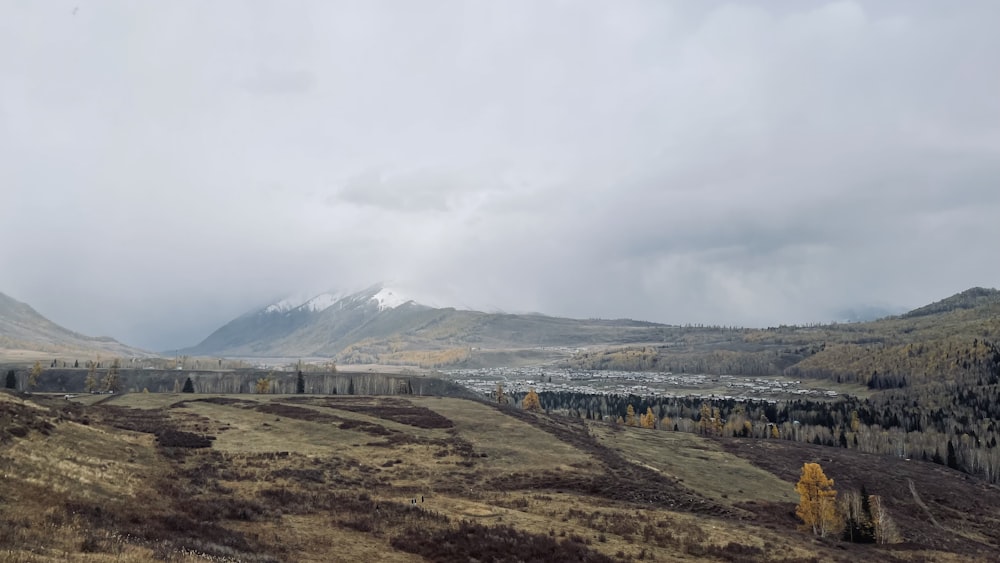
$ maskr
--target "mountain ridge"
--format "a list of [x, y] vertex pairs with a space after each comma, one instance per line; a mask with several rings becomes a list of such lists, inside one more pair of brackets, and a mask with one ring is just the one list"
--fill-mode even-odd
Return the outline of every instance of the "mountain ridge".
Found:
[[51, 354], [73, 353], [80, 354], [104, 353], [116, 356], [148, 357], [154, 355], [150, 352], [126, 345], [109, 336], [88, 336], [61, 326], [42, 315], [29, 305], [0, 292], [0, 349]]
[[963, 291], [946, 298], [912, 310], [901, 315], [902, 318], [912, 318], [963, 309], [972, 309], [978, 306], [996, 303], [1000, 303], [1000, 290], [992, 288], [986, 288], [977, 286]]
[[[244, 314], [219, 328], [195, 346], [179, 350], [179, 354], [192, 355], [266, 357], [334, 357], [362, 343], [394, 351], [423, 349], [565, 346], [634, 342], [657, 337], [656, 329], [667, 326], [646, 321], [585, 319], [568, 319], [537, 314], [487, 313], [447, 307], [432, 307], [420, 304], [400, 291], [382, 284], [375, 284], [362, 291], [344, 296], [334, 293], [321, 294], [296, 305], [293, 301], [283, 300]], [[320, 308], [309, 305], [318, 301], [326, 305]]]

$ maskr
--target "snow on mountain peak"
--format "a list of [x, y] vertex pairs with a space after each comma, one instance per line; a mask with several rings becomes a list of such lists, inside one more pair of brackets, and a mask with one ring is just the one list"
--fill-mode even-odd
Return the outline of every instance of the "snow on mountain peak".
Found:
[[390, 310], [412, 301], [412, 299], [403, 295], [398, 289], [377, 285], [364, 291], [352, 294], [344, 292], [328, 292], [309, 297], [305, 295], [292, 296], [281, 300], [263, 309], [264, 313], [287, 313], [294, 310], [300, 310], [314, 312], [321, 312], [339, 303], [342, 309], [348, 301], [360, 303], [371, 300], [377, 304], [379, 311]]
[[289, 311], [302, 305], [307, 298], [300, 296], [295, 296], [283, 299], [275, 303], [270, 305], [264, 309], [264, 312], [269, 313], [281, 313]]
[[331, 306], [343, 297], [343, 294], [335, 293], [324, 293], [310, 297], [305, 295], [292, 296], [281, 300], [263, 309], [265, 313], [283, 313], [298, 309], [303, 309], [315, 312], [322, 311]]
[[320, 312], [330, 307], [344, 297], [342, 294], [328, 293], [324, 293], [314, 297], [300, 306], [306, 308], [314, 312]]
[[377, 302], [379, 310], [384, 311], [388, 309], [393, 309], [411, 301], [411, 299], [402, 295], [396, 290], [389, 288], [383, 287], [370, 299]]

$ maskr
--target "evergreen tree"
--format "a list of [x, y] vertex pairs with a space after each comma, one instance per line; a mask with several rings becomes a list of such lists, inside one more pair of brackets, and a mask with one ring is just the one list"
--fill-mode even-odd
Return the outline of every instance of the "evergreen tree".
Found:
[[947, 467], [954, 469], [959, 469], [957, 459], [956, 452], [953, 444], [950, 439], [947, 444]]
[[305, 394], [305, 379], [302, 371], [300, 369], [297, 373], [296, 388], [296, 394]]
[[193, 382], [191, 378], [187, 377], [182, 390], [183, 393], [195, 393]]
[[8, 389], [17, 389], [17, 379], [15, 370], [8, 370], [6, 377], [5, 387]]
[[861, 513], [862, 523], [861, 530], [864, 543], [870, 543], [875, 541], [875, 530], [870, 500], [871, 498], [863, 484], [861, 490]]
[[861, 494], [851, 490], [843, 495], [842, 512], [845, 518], [843, 536], [843, 540], [855, 543], [874, 543], [875, 537], [869, 499], [866, 489], [862, 485]]

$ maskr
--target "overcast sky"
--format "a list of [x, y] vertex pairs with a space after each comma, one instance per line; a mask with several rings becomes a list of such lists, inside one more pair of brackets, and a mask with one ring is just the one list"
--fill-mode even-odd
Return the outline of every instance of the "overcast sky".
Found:
[[865, 305], [917, 307], [971, 286], [1000, 286], [1000, 2], [986, 1], [773, 2], [561, 1], [193, 1], [147, 2], [0, 0], [0, 289], [68, 328], [156, 350], [193, 345], [230, 318], [289, 294], [360, 288], [387, 279], [424, 302], [489, 310], [752, 326], [834, 319], [843, 308]]

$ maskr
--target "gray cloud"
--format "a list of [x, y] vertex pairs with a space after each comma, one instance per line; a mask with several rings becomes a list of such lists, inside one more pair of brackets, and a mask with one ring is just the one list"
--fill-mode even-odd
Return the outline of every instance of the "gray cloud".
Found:
[[996, 286], [1000, 271], [991, 248], [999, 233], [1000, 75], [992, 72], [1000, 42], [992, 27], [1000, 11], [994, 2], [775, 2], [603, 2], [173, 2], [157, 6], [109, 2], [73, 7], [49, 2], [0, 5], [0, 286], [70, 328], [157, 349], [191, 345], [227, 319], [284, 294], [363, 286], [392, 279], [421, 299], [446, 305], [570, 315], [754, 325], [825, 320], [844, 307], [874, 303], [917, 306], [973, 285]]

